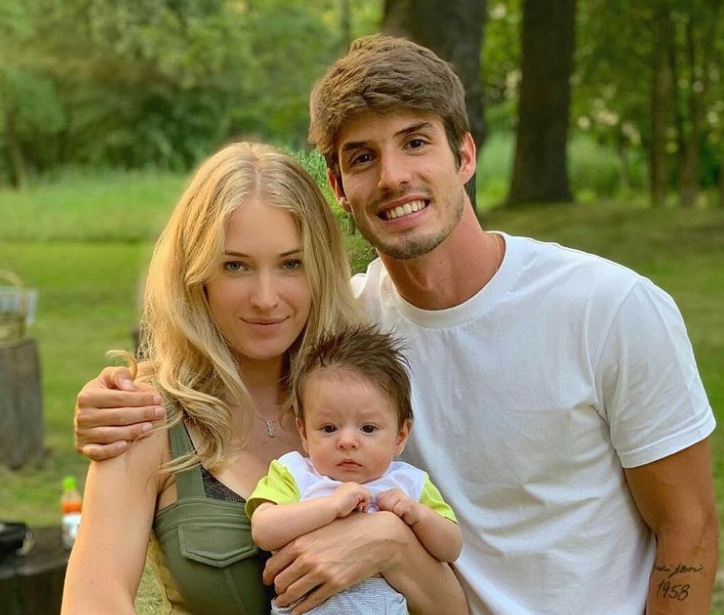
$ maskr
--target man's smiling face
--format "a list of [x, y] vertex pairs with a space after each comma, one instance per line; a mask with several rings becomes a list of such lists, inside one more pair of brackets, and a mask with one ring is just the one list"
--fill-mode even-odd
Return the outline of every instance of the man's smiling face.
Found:
[[431, 251], [447, 238], [460, 220], [465, 204], [464, 184], [472, 177], [475, 168], [474, 147], [470, 138], [464, 139], [461, 148], [461, 162], [458, 166], [448, 143], [441, 119], [409, 110], [385, 114], [365, 112], [348, 121], [340, 133], [337, 146], [343, 188], [331, 178], [333, 186], [345, 209], [352, 212], [362, 234], [382, 253], [394, 258], [404, 260], [417, 258]]

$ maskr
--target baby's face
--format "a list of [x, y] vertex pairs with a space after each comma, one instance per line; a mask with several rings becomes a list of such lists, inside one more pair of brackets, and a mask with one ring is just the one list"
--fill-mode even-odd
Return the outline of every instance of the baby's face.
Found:
[[305, 420], [297, 422], [304, 448], [319, 473], [339, 481], [365, 483], [380, 477], [387, 469], [396, 455], [402, 452], [410, 432], [409, 420], [400, 428], [394, 405], [384, 392], [361, 375], [351, 374], [328, 374], [314, 373], [308, 380], [304, 388], [303, 397]]

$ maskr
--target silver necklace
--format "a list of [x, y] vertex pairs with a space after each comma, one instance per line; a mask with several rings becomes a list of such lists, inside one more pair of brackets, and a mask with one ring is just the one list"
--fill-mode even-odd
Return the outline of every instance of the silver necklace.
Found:
[[278, 423], [280, 419], [278, 418], [274, 420], [270, 420], [264, 419], [255, 414], [256, 418], [265, 424], [267, 432], [268, 437], [273, 438], [277, 436], [276, 428], [275, 427], [275, 423]]

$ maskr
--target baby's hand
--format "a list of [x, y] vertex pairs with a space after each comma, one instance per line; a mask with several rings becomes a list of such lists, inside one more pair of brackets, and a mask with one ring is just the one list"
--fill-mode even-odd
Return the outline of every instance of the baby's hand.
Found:
[[421, 514], [420, 505], [398, 488], [393, 488], [380, 494], [377, 499], [377, 504], [380, 510], [391, 512], [398, 516], [407, 524], [411, 526], [419, 522], [421, 518]]
[[347, 516], [355, 510], [366, 512], [369, 507], [371, 500], [371, 494], [366, 488], [359, 484], [354, 482], [349, 482], [342, 485], [336, 489], [332, 497], [338, 507], [338, 512], [337, 516], [341, 518]]

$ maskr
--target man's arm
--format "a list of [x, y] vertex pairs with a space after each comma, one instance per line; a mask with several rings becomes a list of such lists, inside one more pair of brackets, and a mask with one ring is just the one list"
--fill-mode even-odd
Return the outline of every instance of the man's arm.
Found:
[[296, 538], [328, 524], [336, 519], [345, 517], [356, 510], [366, 511], [371, 499], [369, 491], [357, 483], [349, 482], [338, 487], [332, 495], [294, 503], [278, 505], [269, 501], [259, 505], [253, 513], [251, 521], [253, 541], [261, 548], [268, 551], [277, 550]]
[[75, 434], [76, 448], [84, 455], [96, 461], [112, 458], [126, 451], [130, 442], [150, 432], [153, 427], [153, 422], [165, 419], [166, 413], [162, 405], [162, 397], [151, 388], [145, 385], [136, 385], [132, 380], [130, 371], [123, 367], [108, 367], [103, 370], [99, 377], [87, 383], [78, 395], [75, 413]]
[[381, 510], [392, 512], [403, 520], [413, 531], [422, 544], [432, 556], [443, 562], [454, 562], [459, 556], [462, 549], [462, 532], [455, 522], [444, 517], [423, 504], [412, 499], [400, 489], [394, 488], [380, 494], [378, 498], [378, 504]]
[[718, 537], [718, 525], [711, 466], [710, 446], [706, 439], [675, 454], [639, 467], [625, 469], [626, 478], [633, 497], [644, 520], [656, 535], [657, 545], [655, 565], [650, 578], [646, 615], [706, 615], [710, 613], [711, 596], [717, 567]]
[[467, 615], [469, 611], [462, 589], [450, 567], [432, 557], [421, 544], [410, 528], [397, 516], [387, 511], [372, 514], [348, 516], [294, 540], [269, 559], [264, 572], [265, 582], [274, 584], [278, 596], [277, 603], [281, 606], [287, 606], [299, 598], [305, 598], [293, 611], [294, 615], [299, 615], [320, 604], [330, 596], [376, 574], [382, 574], [392, 586], [406, 597], [410, 611], [415, 615]]

